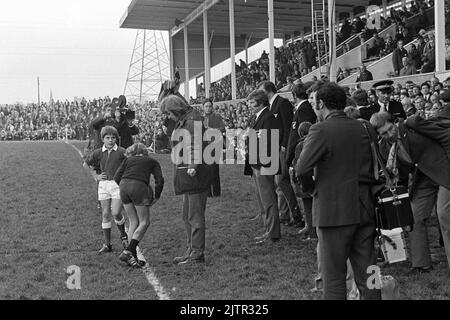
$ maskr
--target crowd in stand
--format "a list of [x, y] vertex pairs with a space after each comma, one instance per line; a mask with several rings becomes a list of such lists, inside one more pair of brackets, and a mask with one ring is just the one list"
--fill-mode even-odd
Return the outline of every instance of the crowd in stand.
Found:
[[89, 124], [98, 114], [105, 104], [112, 100], [108, 97], [88, 101], [83, 98], [76, 101], [60, 101], [37, 104], [26, 104], [4, 105], [0, 106], [0, 140], [54, 140], [69, 136], [67, 138], [83, 140], [88, 138]]
[[[421, 0], [413, 2], [409, 10], [405, 7], [401, 10], [391, 10], [391, 15], [382, 24], [381, 31], [391, 24], [396, 24], [396, 30], [394, 35], [388, 33], [383, 39], [379, 34], [377, 30], [369, 30], [369, 33], [363, 32], [364, 41], [371, 39], [373, 40], [366, 46], [366, 57], [365, 62], [382, 58], [392, 53], [393, 68], [394, 72], [389, 72], [386, 76], [402, 76], [415, 74], [419, 72], [424, 73], [433, 72], [435, 68], [434, 33], [425, 31], [434, 25], [434, 15], [429, 20], [426, 10], [434, 5], [434, 1], [427, 1]], [[364, 68], [360, 68], [358, 72], [362, 73], [356, 82], [374, 80], [369, 72]], [[338, 69], [338, 81], [343, 80], [351, 74], [351, 69]], [[415, 43], [410, 46], [409, 50], [405, 50], [405, 46], [415, 39]], [[413, 22], [410, 18], [413, 16], [417, 16]]]
[[[367, 48], [367, 59], [381, 58], [395, 51], [399, 47], [398, 43], [401, 39], [403, 46], [413, 40], [414, 35], [419, 35], [419, 44], [407, 54], [414, 63], [418, 65], [419, 71], [425, 63], [424, 72], [432, 72], [433, 67], [432, 48], [424, 52], [425, 47], [430, 47], [429, 41], [434, 39], [432, 35], [423, 35], [434, 22], [429, 20], [424, 11], [435, 5], [433, 0], [415, 0], [409, 8], [405, 7], [397, 10], [391, 9], [389, 17], [381, 17], [380, 30], [369, 28], [366, 19], [357, 17], [351, 23], [348, 19], [344, 19], [340, 30], [337, 35], [338, 44], [359, 33], [362, 42], [374, 38], [373, 44]], [[276, 80], [276, 86], [279, 90], [306, 75], [318, 66], [318, 49], [316, 44], [307, 40], [298, 40], [283, 47], [275, 48]], [[260, 83], [269, 79], [269, 65], [268, 54], [264, 51], [259, 59], [248, 64], [241, 60], [239, 65], [236, 65], [237, 99], [244, 98]], [[211, 97], [214, 102], [231, 100], [231, 75], [227, 76], [211, 84]], [[396, 23], [396, 31], [394, 35], [387, 34], [385, 39], [380, 37], [378, 32]], [[352, 74], [350, 69], [338, 70], [338, 79], [342, 80]], [[204, 92], [196, 99], [192, 99], [190, 103], [200, 103], [204, 96]], [[412, 25], [408, 19], [416, 15], [420, 15], [417, 21]]]

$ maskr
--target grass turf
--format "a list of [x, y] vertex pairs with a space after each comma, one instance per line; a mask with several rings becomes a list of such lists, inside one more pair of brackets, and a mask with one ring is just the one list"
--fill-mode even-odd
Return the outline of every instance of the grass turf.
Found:
[[[71, 146], [55, 142], [20, 142], [16, 143], [0, 143], [0, 179], [1, 183], [0, 202], [4, 211], [0, 217], [0, 299], [157, 299], [156, 294], [141, 271], [127, 268], [117, 260], [119, 244], [117, 232], [113, 233], [114, 244], [117, 249], [114, 254], [99, 256], [95, 253], [102, 243], [101, 218], [96, 208], [96, 195], [95, 184], [91, 177], [82, 167], [78, 153]], [[185, 234], [181, 216], [182, 198], [173, 195], [173, 173], [169, 155], [154, 155], [161, 163], [166, 182], [161, 200], [152, 208], [150, 226], [140, 246], [159, 280], [172, 299], [320, 299], [319, 295], [310, 292], [316, 267], [315, 243], [304, 243], [299, 240], [295, 229], [282, 227], [282, 241], [259, 246], [254, 244], [253, 237], [263, 232], [261, 222], [248, 220], [257, 212], [251, 179], [242, 175], [243, 166], [221, 166], [222, 197], [208, 199], [207, 207], [206, 264], [202, 266], [176, 266], [171, 263], [173, 257], [185, 251]], [[400, 291], [402, 299], [448, 299], [450, 295], [450, 270], [444, 260], [428, 275], [407, 275], [408, 263], [392, 265], [383, 269], [383, 273], [393, 275], [400, 284]], [[71, 291], [66, 288], [66, 268], [73, 264], [81, 267], [81, 290]], [[432, 244], [437, 243], [436, 226], [430, 227]], [[71, 142], [81, 150], [86, 146], [86, 142]], [[442, 248], [434, 248], [436, 252], [442, 253]]]

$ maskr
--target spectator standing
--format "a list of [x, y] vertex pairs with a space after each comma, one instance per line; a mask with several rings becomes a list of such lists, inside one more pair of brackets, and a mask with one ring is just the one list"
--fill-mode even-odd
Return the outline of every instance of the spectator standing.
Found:
[[[264, 167], [269, 167], [273, 165], [272, 163], [265, 165], [261, 163], [259, 153], [256, 157], [256, 163], [250, 163], [250, 156], [247, 151], [244, 172], [245, 175], [251, 175], [255, 181], [258, 201], [263, 212], [262, 217], [265, 230], [264, 234], [255, 238], [256, 244], [262, 244], [270, 240], [273, 242], [277, 241], [281, 238], [280, 221], [277, 201], [277, 197], [274, 176], [273, 174], [268, 174], [263, 172]], [[280, 130], [280, 123], [269, 109], [269, 99], [264, 90], [254, 90], [248, 97], [248, 101], [249, 105], [256, 114], [256, 119], [252, 129], [257, 131], [262, 130], [267, 130], [266, 150], [271, 150], [271, 144], [273, 143], [270, 138], [272, 130]], [[258, 141], [257, 145], [261, 145]], [[279, 161], [278, 157], [275, 161]]]
[[343, 111], [346, 105], [347, 96], [344, 90], [335, 83], [327, 83], [320, 87], [313, 98], [315, 100], [313, 106], [320, 122], [312, 127], [306, 140], [296, 168], [297, 175], [306, 175], [314, 169], [315, 187], [313, 202], [313, 225], [318, 227], [319, 245], [319, 258], [324, 284], [323, 298], [327, 300], [332, 299], [339, 299], [346, 300], [347, 296], [346, 284], [347, 268], [347, 259], [349, 259], [353, 268], [358, 289], [364, 299], [381, 299], [380, 290], [369, 289], [366, 282], [368, 277], [367, 268], [376, 262], [374, 246], [375, 235], [374, 205], [370, 189], [371, 185], [374, 181], [370, 140], [363, 126], [359, 121], [348, 118]]
[[[220, 115], [213, 112], [213, 103], [208, 99], [203, 102], [204, 119], [203, 124], [206, 129], [210, 128], [219, 130], [222, 135], [226, 132], [225, 125]], [[211, 187], [209, 188], [208, 197], [216, 197], [221, 195], [220, 171], [218, 162], [211, 165], [211, 172], [212, 176]], [[218, 143], [223, 144], [223, 140], [214, 143]], [[213, 158], [215, 155], [213, 153]]]
[[266, 81], [261, 84], [260, 88], [264, 90], [269, 99], [269, 110], [274, 114], [276, 119], [280, 122], [280, 134], [281, 138], [280, 155], [280, 161], [281, 173], [274, 178], [277, 186], [278, 206], [282, 222], [292, 225], [303, 226], [303, 221], [298, 203], [290, 181], [287, 157], [287, 149], [292, 126], [293, 114], [293, 106], [288, 100], [278, 95], [275, 86], [272, 82]]
[[204, 263], [205, 259], [204, 253], [205, 249], [205, 234], [206, 230], [205, 217], [208, 189], [210, 185], [210, 176], [209, 167], [203, 164], [194, 164], [197, 152], [203, 154], [203, 145], [199, 146], [196, 142], [199, 138], [195, 136], [194, 126], [199, 124], [202, 129], [202, 137], [204, 132], [203, 122], [203, 118], [199, 112], [188, 105], [185, 100], [177, 95], [167, 92], [168, 96], [161, 94], [160, 97], [162, 100], [160, 104], [161, 111], [168, 114], [170, 118], [176, 122], [176, 126], [172, 135], [172, 151], [178, 143], [182, 143], [178, 140], [187, 129], [191, 137], [191, 144], [188, 149], [188, 155], [185, 155], [188, 162], [185, 163], [175, 155], [176, 161], [175, 170], [174, 187], [176, 195], [183, 194], [183, 219], [187, 236], [187, 248], [183, 256], [175, 257], [173, 261], [174, 264], [187, 264]]
[[404, 48], [403, 44], [404, 44], [402, 40], [401, 40], [397, 42], [397, 47], [393, 52], [393, 54], [392, 58], [394, 71], [396, 74], [398, 76], [402, 67], [403, 67], [402, 62], [403, 57], [407, 57], [408, 53]]

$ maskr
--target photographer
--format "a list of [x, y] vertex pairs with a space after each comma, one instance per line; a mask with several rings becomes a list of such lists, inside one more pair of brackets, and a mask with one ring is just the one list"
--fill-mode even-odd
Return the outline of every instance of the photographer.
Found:
[[115, 110], [115, 123], [114, 125], [118, 131], [120, 139], [119, 140], [119, 145], [125, 149], [133, 145], [133, 135], [139, 134], [139, 129], [134, 123], [135, 116], [135, 112], [130, 110], [126, 107]]
[[[114, 121], [112, 110], [113, 112], [113, 104], [109, 103], [105, 105], [104, 110], [104, 114], [99, 116], [91, 122], [89, 126], [91, 130], [93, 133], [93, 139], [94, 141], [93, 150], [97, 149], [102, 147], [103, 143], [100, 136], [101, 129], [106, 126], [112, 126], [116, 127], [115, 120]], [[89, 142], [89, 148], [91, 144], [91, 139]]]

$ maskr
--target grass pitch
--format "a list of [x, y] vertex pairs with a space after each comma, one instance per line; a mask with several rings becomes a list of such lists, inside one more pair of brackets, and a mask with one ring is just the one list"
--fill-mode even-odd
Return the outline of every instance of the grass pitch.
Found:
[[[114, 253], [98, 256], [97, 251], [102, 244], [101, 216], [96, 207], [96, 184], [82, 165], [78, 153], [70, 146], [60, 142], [1, 142], [0, 150], [0, 299], [159, 299], [142, 271], [128, 268], [117, 259], [120, 249], [118, 232], [113, 229]], [[161, 200], [152, 208], [150, 226], [140, 246], [147, 260], [161, 284], [172, 299], [320, 299], [319, 295], [310, 292], [316, 268], [315, 243], [300, 242], [295, 229], [283, 227], [281, 241], [260, 246], [254, 244], [253, 237], [263, 232], [261, 222], [249, 221], [257, 209], [252, 181], [243, 175], [243, 166], [221, 166], [222, 196], [208, 200], [206, 213], [207, 219], [206, 262], [205, 266], [174, 266], [171, 259], [185, 251], [185, 234], [181, 216], [182, 198], [173, 194], [173, 171], [169, 155], [154, 155], [161, 163], [166, 183]], [[434, 264], [435, 271], [425, 275], [408, 275], [408, 262], [385, 267], [381, 272], [393, 275], [400, 284], [400, 292], [403, 299], [450, 299], [450, 270], [445, 260], [441, 259]], [[81, 268], [81, 290], [68, 290], [66, 268], [75, 264]], [[431, 244], [434, 253], [443, 254], [443, 249], [436, 246], [437, 238], [436, 226], [430, 226]], [[83, 151], [86, 142], [71, 142]]]

